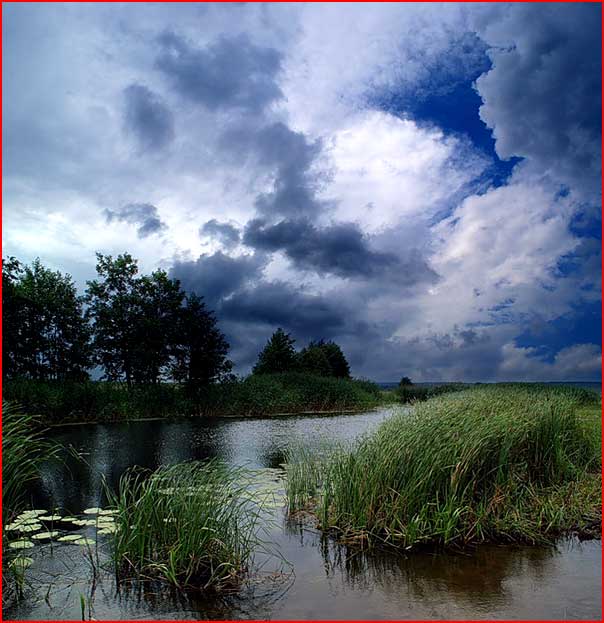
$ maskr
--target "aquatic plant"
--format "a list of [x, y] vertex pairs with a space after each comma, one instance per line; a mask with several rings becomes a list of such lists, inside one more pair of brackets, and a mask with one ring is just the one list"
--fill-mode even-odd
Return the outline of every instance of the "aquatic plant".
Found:
[[57, 450], [55, 445], [44, 439], [43, 432], [39, 427], [39, 421], [35, 416], [25, 413], [15, 404], [3, 400], [2, 407], [2, 521], [4, 527], [25, 505], [25, 495], [27, 484], [38, 478], [38, 469], [41, 462], [56, 454]]
[[118, 578], [156, 578], [182, 588], [219, 590], [236, 585], [249, 568], [254, 550], [259, 544], [259, 521], [261, 507], [253, 502], [247, 494], [247, 479], [245, 470], [229, 467], [213, 461], [206, 463], [193, 462], [160, 468], [151, 474], [139, 469], [130, 470], [121, 478], [118, 493], [111, 498], [111, 505], [116, 508], [115, 520], [116, 528], [113, 544], [113, 557]]
[[584, 407], [592, 398], [574, 392], [522, 386], [482, 386], [417, 403], [411, 413], [399, 413], [351, 448], [335, 450], [327, 457], [292, 449], [287, 461], [287, 492], [291, 511], [311, 508], [323, 529], [333, 531], [344, 539], [365, 544], [384, 543], [405, 548], [422, 544], [464, 545], [484, 541], [509, 541], [542, 542], [561, 532], [598, 520], [601, 506], [600, 469], [600, 424], [598, 406]]

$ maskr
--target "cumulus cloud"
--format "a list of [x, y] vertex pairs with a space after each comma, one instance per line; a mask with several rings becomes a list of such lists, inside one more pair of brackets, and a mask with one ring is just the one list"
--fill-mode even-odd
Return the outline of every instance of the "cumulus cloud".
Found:
[[226, 109], [241, 109], [251, 112], [261, 112], [272, 103], [283, 97], [277, 78], [281, 68], [281, 54], [273, 48], [255, 45], [247, 35], [243, 34], [233, 37], [222, 36], [203, 49], [196, 49], [183, 37], [173, 32], [166, 32], [158, 38], [160, 49], [156, 62], [157, 68], [164, 73], [179, 92], [186, 97], [205, 106], [211, 110]]
[[215, 219], [211, 219], [202, 225], [199, 230], [200, 236], [206, 236], [218, 239], [225, 248], [231, 249], [237, 246], [240, 240], [240, 232], [238, 228], [229, 223], [220, 222]]
[[492, 68], [476, 80], [477, 89], [484, 102], [480, 109], [481, 119], [493, 130], [497, 152], [501, 158], [520, 156], [528, 159], [532, 167], [570, 187], [581, 196], [597, 201], [600, 183], [601, 97], [601, 6], [597, 4], [531, 6], [522, 3], [505, 10], [496, 10], [494, 14], [481, 15], [477, 20], [478, 33], [488, 45]]
[[132, 203], [125, 205], [121, 208], [114, 210], [107, 209], [105, 212], [107, 222], [119, 221], [134, 225], [138, 225], [137, 234], [139, 238], [145, 238], [151, 235], [160, 233], [167, 229], [167, 225], [160, 220], [157, 207], [148, 203]]
[[174, 136], [174, 127], [173, 115], [159, 96], [143, 85], [133, 84], [124, 89], [125, 106], [124, 115], [124, 123], [126, 131], [135, 137], [141, 151], [161, 149], [169, 144]]

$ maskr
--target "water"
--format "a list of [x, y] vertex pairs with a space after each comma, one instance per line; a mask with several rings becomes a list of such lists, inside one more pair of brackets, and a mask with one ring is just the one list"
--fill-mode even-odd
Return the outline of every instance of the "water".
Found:
[[[270, 539], [289, 565], [282, 566], [275, 558], [237, 595], [211, 599], [178, 594], [158, 586], [123, 588], [118, 592], [110, 571], [95, 575], [83, 547], [61, 545], [43, 546], [28, 574], [35, 586], [27, 590], [27, 598], [4, 614], [9, 619], [81, 619], [81, 596], [94, 619], [507, 619], [601, 619], [601, 541], [564, 540], [554, 547], [483, 546], [470, 554], [367, 554], [335, 544], [332, 540], [324, 538], [310, 525], [291, 524], [279, 509]], [[262, 468], [280, 468], [287, 444], [350, 440], [370, 431], [391, 414], [387, 409], [360, 414], [313, 417], [206, 419], [67, 426], [54, 429], [55, 439], [85, 454], [86, 465], [66, 455], [63, 465], [44, 467], [41, 484], [32, 493], [32, 502], [37, 509], [57, 506], [76, 514], [88, 507], [104, 505], [102, 480], [114, 487], [125, 469], [134, 464], [150, 468], [191, 459], [219, 458], [233, 464]], [[107, 557], [106, 548], [100, 547], [101, 564]]]

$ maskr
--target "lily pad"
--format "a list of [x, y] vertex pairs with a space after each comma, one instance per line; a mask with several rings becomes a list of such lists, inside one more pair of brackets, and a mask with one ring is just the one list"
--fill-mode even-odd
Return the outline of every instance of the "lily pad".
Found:
[[72, 542], [77, 545], [90, 546], [95, 545], [96, 541], [92, 539], [85, 537], [80, 537], [77, 541], [75, 540]]
[[89, 515], [96, 515], [100, 513], [103, 509], [102, 509], [98, 507], [92, 507], [84, 510], [83, 513]]
[[117, 528], [114, 526], [107, 526], [100, 529], [97, 532], [98, 534], [103, 535], [113, 534], [116, 532]]
[[50, 531], [38, 533], [31, 536], [32, 539], [41, 540], [49, 540], [59, 535], [59, 531], [54, 530], [56, 531]]
[[28, 540], [19, 540], [8, 544], [9, 548], [14, 549], [22, 549], [33, 548], [35, 544]]
[[83, 537], [79, 534], [69, 534], [58, 538], [57, 540], [60, 542], [73, 542], [80, 541]]
[[39, 521], [43, 521], [50, 522], [59, 521], [63, 518], [62, 517], [61, 515], [52, 514], [54, 515], [50, 515], [40, 516], [38, 517]]
[[23, 533], [28, 533], [37, 532], [37, 531], [42, 529], [42, 525], [38, 523], [36, 524], [28, 524], [19, 526], [14, 530]]
[[115, 509], [103, 509], [105, 510], [100, 510], [98, 514], [100, 516], [110, 516], [117, 515], [119, 511]]

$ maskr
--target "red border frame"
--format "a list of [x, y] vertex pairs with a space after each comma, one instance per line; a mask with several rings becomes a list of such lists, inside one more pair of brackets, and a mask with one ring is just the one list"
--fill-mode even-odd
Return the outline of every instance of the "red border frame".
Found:
[[[567, 4], [582, 3], [603, 4], [603, 0], [528, 0], [532, 3], [563, 3]], [[23, 3], [37, 4], [61, 2], [58, 0], [0, 0], [1, 5]], [[127, 3], [192, 2], [203, 3], [207, 0], [127, 0]], [[604, 69], [601, 67], [601, 123], [604, 129], [604, 110], [602, 106], [604, 99]], [[440, 0], [442, 1], [461, 4], [476, 3], [485, 3], [485, 0]], [[489, 3], [500, 3], [504, 4], [526, 2], [526, 0], [486, 0]], [[417, 2], [417, 0], [383, 0], [375, 4]], [[601, 578], [601, 611], [604, 618], [604, 578]], [[332, 0], [331, 3], [354, 3], [367, 2], [367, 0]], [[121, 0], [94, 0], [89, 4], [110, 3], [122, 3]], [[601, 304], [602, 328], [604, 331], [604, 303], [601, 290]], [[271, 623], [298, 623], [298, 620], [283, 620], [275, 619]], [[55, 623], [63, 619], [35, 620], [41, 623]], [[504, 622], [524, 623], [532, 620], [498, 620]], [[117, 620], [101, 619], [107, 623], [122, 623], [126, 620]], [[601, 190], [604, 197], [604, 170], [601, 174]], [[407, 620], [408, 623], [431, 623], [427, 620]], [[82, 0], [61, 0], [64, 3], [83, 3]], [[2, 318], [0, 313], [0, 347], [2, 344]], [[190, 620], [170, 620], [170, 623], [190, 623]], [[601, 20], [602, 31], [604, 29], [604, 7], [602, 7]], [[0, 202], [0, 215], [2, 211], [3, 189], [3, 177], [1, 183], [2, 195]], [[272, 3], [291, 3], [290, 0], [271, 0]], [[604, 39], [601, 40], [601, 58], [604, 57]], [[313, 623], [333, 623], [333, 620], [317, 620]], [[601, 550], [601, 568], [604, 561], [604, 545]], [[540, 620], [546, 623], [559, 623], [560, 620]], [[268, 623], [260, 620], [246, 620], [250, 623]], [[0, 10], [0, 33], [2, 26], [3, 11]], [[466, 620], [466, 623], [485, 623], [483, 621]], [[0, 392], [2, 388], [1, 361], [0, 362]], [[604, 222], [601, 222], [601, 234], [604, 239]], [[604, 273], [604, 254], [601, 258], [601, 268]], [[604, 382], [604, 371], [601, 364], [601, 382]], [[215, 623], [232, 623], [232, 620], [220, 620]], [[0, 175], [2, 172], [2, 152], [0, 152]], [[4, 619], [0, 611], [0, 621], [13, 622], [9, 619]], [[2, 439], [1, 420], [1, 406], [0, 409], [0, 440]], [[604, 151], [604, 134], [601, 138], [602, 153]], [[1, 298], [2, 286], [0, 282], [0, 311], [2, 307]], [[2, 452], [0, 446], [0, 471], [2, 466]], [[459, 620], [438, 619], [441, 621], [448, 621], [452, 623]], [[419, 0], [423, 3], [434, 4], [429, 0]], [[0, 83], [0, 101], [2, 101], [2, 85]], [[0, 547], [0, 569], [2, 564], [2, 552]], [[215, 0], [215, 2], [228, 2], [228, 0]], [[602, 493], [604, 499], [604, 480], [602, 486]], [[602, 412], [602, 419], [604, 424], [604, 406]], [[601, 363], [604, 363], [604, 356], [601, 354]], [[2, 502], [0, 496], [0, 513], [2, 509]], [[0, 221], [0, 236], [2, 233], [2, 225]], [[604, 446], [604, 429], [602, 435], [602, 441]], [[2, 52], [0, 48], [0, 63], [2, 59]], [[2, 112], [0, 108], [0, 123], [2, 119]], [[2, 588], [0, 584], [0, 598], [2, 594]], [[0, 78], [3, 71], [0, 66]], [[151, 619], [155, 621], [162, 621], [162, 619]], [[258, 0], [249, 3], [260, 3]]]

